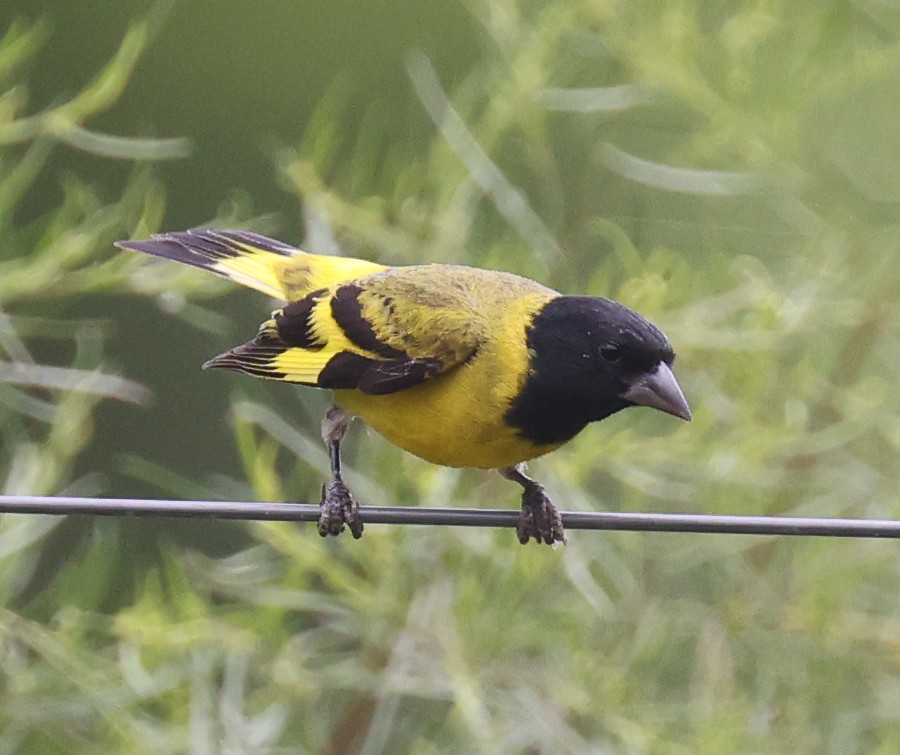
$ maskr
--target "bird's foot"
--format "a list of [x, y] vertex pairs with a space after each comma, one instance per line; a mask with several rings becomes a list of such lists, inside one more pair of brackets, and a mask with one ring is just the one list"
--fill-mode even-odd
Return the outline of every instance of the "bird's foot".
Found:
[[342, 532], [346, 523], [354, 538], [359, 539], [362, 535], [364, 527], [359, 514], [359, 507], [347, 487], [339, 476], [334, 476], [328, 485], [323, 485], [321, 508], [321, 513], [317, 527], [320, 536], [336, 536]]
[[533, 537], [537, 543], [544, 543], [550, 545], [556, 542], [566, 543], [566, 539], [562, 519], [559, 512], [549, 498], [541, 485], [532, 481], [525, 489], [522, 499], [522, 508], [517, 528], [517, 532], [520, 543], [525, 544]]

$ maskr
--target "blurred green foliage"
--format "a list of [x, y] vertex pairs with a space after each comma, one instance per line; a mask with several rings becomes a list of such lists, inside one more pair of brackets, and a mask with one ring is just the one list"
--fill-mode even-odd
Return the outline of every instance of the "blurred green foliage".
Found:
[[[464, 76], [449, 76], [425, 49], [406, 56], [408, 131], [382, 100], [364, 96], [353, 75], [335, 75], [313, 113], [287, 138], [270, 140], [271, 170], [305, 220], [306, 245], [396, 263], [456, 261], [522, 272], [567, 292], [613, 296], [661, 324], [679, 351], [678, 372], [696, 415], [690, 426], [639, 410], [616, 415], [533, 467], [563, 508], [898, 518], [898, 267], [900, 13], [880, 2], [536, 2], [470, 0], [467, 6], [480, 45]], [[0, 710], [0, 750], [22, 752], [892, 752], [900, 748], [896, 544], [878, 542], [621, 533], [572, 533], [565, 549], [521, 548], [511, 532], [370, 528], [362, 541], [319, 539], [312, 528], [257, 522], [223, 555], [234, 525], [203, 524], [207, 537], [185, 543], [173, 529], [145, 522], [80, 524], [7, 516], [0, 521], [0, 653], [5, 685]], [[170, 226], [158, 169], [135, 168], [114, 190], [67, 172], [54, 207], [34, 194], [59, 150], [91, 150], [88, 164], [172, 158], [185, 149], [183, 141], [113, 138], [87, 126], [121, 96], [142, 52], [167, 24], [162, 7], [131, 25], [111, 63], [78, 94], [30, 111], [23, 83], [48, 33], [42, 24], [15, 23], [0, 43], [0, 473], [5, 492], [114, 492], [135, 479], [173, 496], [314, 500], [328, 462], [316, 436], [325, 395], [228, 376], [192, 376], [184, 348], [162, 330], [173, 316], [203, 356], [251, 334], [267, 304], [249, 297], [211, 301], [229, 287], [186, 269], [114, 252], [110, 241]], [[364, 503], [514, 506], [517, 491], [494, 475], [429, 467], [357, 427], [348, 446], [349, 480]], [[180, 459], [142, 454], [134, 409], [126, 424], [102, 421], [111, 401], [144, 401], [148, 387], [155, 393], [156, 432]], [[268, 229], [239, 195], [207, 186], [194, 225], [247, 222]], [[95, 315], [116, 305], [114, 293], [140, 314], [141, 338], [124, 339]], [[229, 388], [229, 433], [202, 400], [178, 426], [170, 406]], [[209, 445], [233, 442], [232, 456], [210, 469]], [[288, 98], [296, 82], [272, 81], [268, 97]], [[361, 11], [335, 10], [334, 24]]]

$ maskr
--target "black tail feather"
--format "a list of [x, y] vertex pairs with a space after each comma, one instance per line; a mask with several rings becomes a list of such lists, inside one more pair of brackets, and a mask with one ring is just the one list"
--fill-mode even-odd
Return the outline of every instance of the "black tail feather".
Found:
[[118, 241], [114, 244], [120, 248], [137, 251], [195, 266], [204, 269], [209, 269], [216, 263], [226, 259], [244, 256], [248, 253], [247, 246], [287, 257], [299, 254], [300, 250], [276, 240], [249, 231], [221, 231], [205, 229], [180, 232], [155, 234], [148, 240], [141, 241], [129, 240]]

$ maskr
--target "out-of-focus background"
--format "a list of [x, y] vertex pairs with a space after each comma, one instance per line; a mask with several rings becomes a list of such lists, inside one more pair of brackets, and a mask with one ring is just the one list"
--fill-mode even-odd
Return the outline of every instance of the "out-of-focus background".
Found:
[[[454, 261], [520, 272], [566, 292], [611, 296], [643, 312], [667, 331], [679, 354], [677, 370], [696, 417], [690, 425], [644, 410], [618, 414], [532, 466], [562, 508], [898, 518], [900, 284], [900, 8], [875, 0], [724, 3], [572, 0], [218, 3], [6, 0], [0, 10], [0, 489], [7, 493], [313, 501], [328, 467], [317, 429], [328, 398], [315, 391], [198, 370], [203, 360], [251, 336], [274, 303], [198, 272], [114, 249], [113, 240], [199, 226], [251, 228], [306, 247], [391, 263]], [[512, 532], [370, 526], [363, 541], [323, 540], [307, 525], [4, 516], [0, 521], [0, 750], [11, 752], [629, 752], [893, 752], [900, 748], [900, 552], [893, 542], [574, 531], [566, 548], [520, 547]], [[347, 447], [348, 478], [364, 504], [516, 507], [517, 489], [491, 473], [430, 467], [356, 426]]]

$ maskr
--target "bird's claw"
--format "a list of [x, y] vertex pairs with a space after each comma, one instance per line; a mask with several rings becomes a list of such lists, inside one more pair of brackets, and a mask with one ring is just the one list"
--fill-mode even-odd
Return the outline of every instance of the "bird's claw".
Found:
[[566, 543], [566, 539], [562, 519], [558, 511], [546, 494], [542, 486], [536, 483], [525, 488], [522, 499], [522, 508], [517, 528], [517, 532], [520, 543], [525, 544], [533, 537], [537, 543], [544, 543], [551, 545], [556, 542]]
[[340, 477], [334, 476], [327, 486], [323, 484], [321, 507], [321, 512], [317, 527], [320, 536], [336, 536], [342, 532], [346, 523], [354, 538], [359, 539], [362, 535], [364, 527], [360, 517], [358, 504], [353, 498], [349, 490]]

